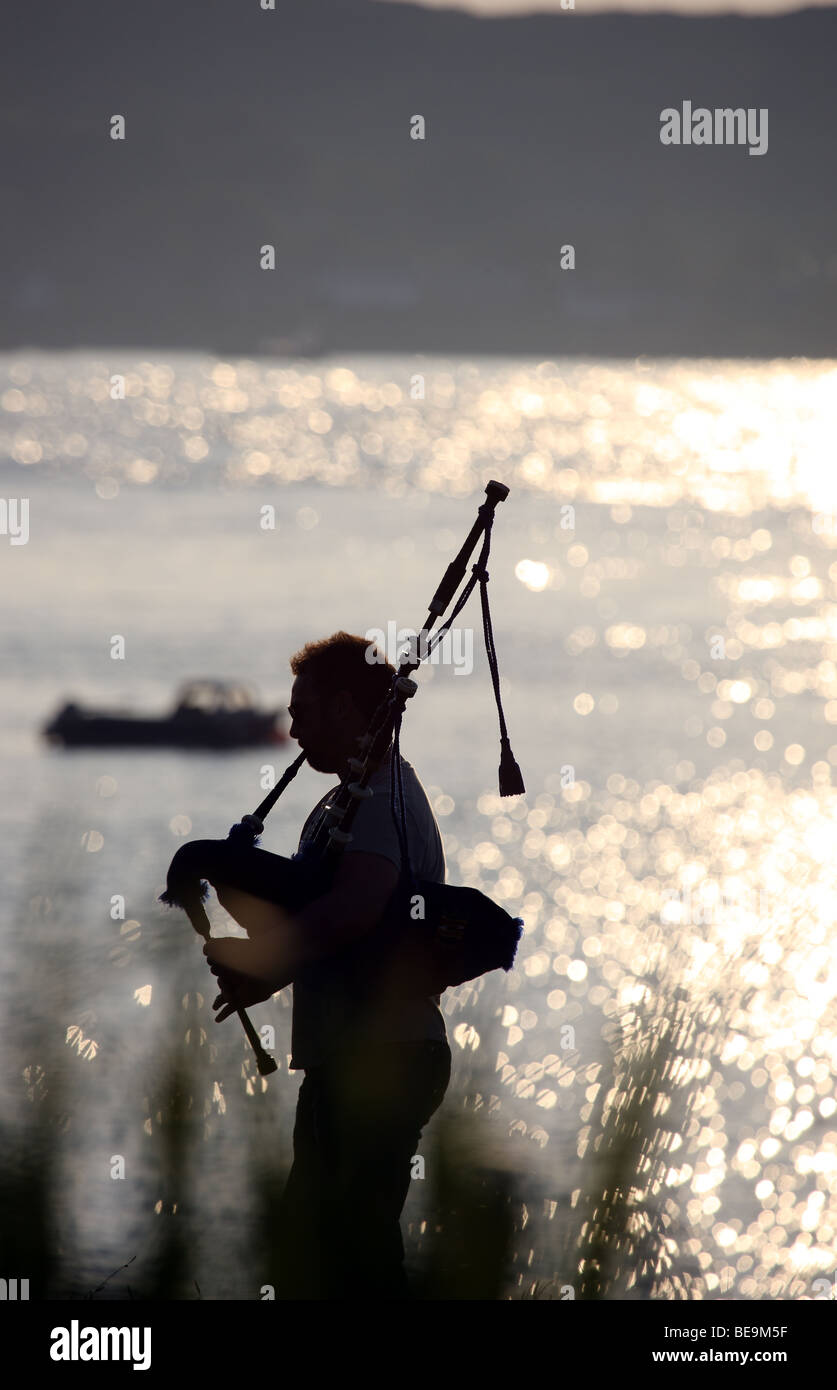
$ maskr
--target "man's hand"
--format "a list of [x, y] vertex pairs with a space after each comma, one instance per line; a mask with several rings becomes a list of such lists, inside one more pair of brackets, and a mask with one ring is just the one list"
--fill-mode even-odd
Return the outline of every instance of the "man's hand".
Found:
[[232, 938], [222, 938], [208, 940], [203, 948], [221, 990], [213, 1004], [213, 1009], [217, 1010], [215, 1022], [222, 1022], [238, 1010], [266, 1000], [291, 980], [267, 980], [254, 973], [253, 942]]

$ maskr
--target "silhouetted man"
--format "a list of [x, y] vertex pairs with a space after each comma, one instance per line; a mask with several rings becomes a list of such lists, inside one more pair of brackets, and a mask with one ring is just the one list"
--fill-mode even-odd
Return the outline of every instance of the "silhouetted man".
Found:
[[[411, 1164], [423, 1127], [442, 1101], [450, 1076], [451, 1057], [438, 997], [393, 998], [352, 967], [352, 950], [379, 921], [398, 883], [402, 855], [390, 808], [389, 752], [371, 776], [372, 798], [361, 803], [330, 889], [292, 918], [268, 902], [221, 886], [218, 901], [251, 932], [251, 940], [214, 939], [204, 948], [223, 991], [215, 1002], [218, 1021], [294, 982], [291, 1069], [304, 1069], [294, 1127], [294, 1161], [283, 1198], [278, 1297], [304, 1299], [408, 1297], [399, 1218], [410, 1184]], [[367, 661], [368, 640], [342, 632], [306, 646], [292, 658], [291, 730], [313, 769], [343, 776], [373, 713], [389, 688], [395, 670], [385, 661]], [[445, 861], [439, 829], [425, 793], [411, 765], [402, 758], [408, 844], [414, 876], [444, 883]], [[318, 804], [303, 826], [299, 849], [313, 836], [335, 787]]]

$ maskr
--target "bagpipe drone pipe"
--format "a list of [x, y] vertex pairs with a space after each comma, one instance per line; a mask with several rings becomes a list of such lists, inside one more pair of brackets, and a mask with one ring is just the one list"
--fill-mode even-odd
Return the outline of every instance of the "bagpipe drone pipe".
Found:
[[[501, 796], [519, 795], [525, 790], [520, 770], [512, 754], [501, 703], [498, 667], [488, 601], [488, 558], [495, 507], [509, 495], [505, 484], [488, 482], [476, 522], [437, 589], [415, 645], [401, 661], [390, 688], [358, 744], [358, 757], [349, 759], [349, 771], [327, 807], [311, 840], [291, 859], [259, 849], [256, 842], [264, 828], [264, 818], [305, 761], [301, 752], [257, 809], [232, 828], [226, 840], [197, 840], [180, 848], [171, 862], [161, 902], [184, 908], [198, 934], [208, 940], [211, 930], [204, 906], [209, 885], [240, 890], [279, 906], [292, 915], [329, 890], [340, 856], [352, 839], [351, 828], [361, 802], [373, 794], [367, 783], [389, 750], [391, 758], [390, 802], [401, 849], [401, 875], [381, 921], [358, 941], [316, 964], [321, 981], [332, 969], [360, 993], [367, 990], [401, 998], [432, 995], [498, 968], [512, 968], [523, 924], [478, 890], [414, 878], [410, 864], [400, 754], [400, 728], [406, 702], [418, 689], [409, 676], [442, 640], [479, 582], [486, 650], [499, 717], [501, 746], [499, 788]], [[265, 1053], [245, 1010], [237, 1010], [263, 1074], [277, 1069], [275, 1061]], [[467, 561], [482, 536], [480, 556], [445, 622], [434, 633], [433, 627], [446, 610], [464, 577]]]

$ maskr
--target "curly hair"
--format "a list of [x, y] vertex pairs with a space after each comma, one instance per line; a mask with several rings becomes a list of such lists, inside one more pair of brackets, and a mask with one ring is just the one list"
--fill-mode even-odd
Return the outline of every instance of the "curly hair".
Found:
[[344, 689], [349, 691], [359, 709], [370, 719], [389, 690], [395, 669], [386, 659], [376, 644], [363, 637], [340, 631], [326, 638], [308, 643], [290, 658], [290, 665], [293, 676], [306, 675], [326, 692]]

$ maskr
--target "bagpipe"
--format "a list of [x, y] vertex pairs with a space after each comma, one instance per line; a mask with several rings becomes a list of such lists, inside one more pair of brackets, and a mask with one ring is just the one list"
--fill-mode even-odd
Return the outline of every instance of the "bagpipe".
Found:
[[[367, 782], [391, 748], [390, 805], [401, 851], [400, 879], [381, 921], [357, 942], [317, 963], [319, 980], [333, 972], [358, 992], [406, 998], [432, 995], [496, 969], [511, 970], [524, 924], [478, 890], [414, 878], [410, 862], [400, 755], [400, 730], [406, 702], [419, 688], [409, 676], [445, 637], [476, 585], [480, 585], [484, 638], [500, 725], [499, 795], [519, 795], [525, 790], [520, 770], [512, 754], [504, 717], [488, 599], [488, 559], [495, 508], [509, 494], [506, 485], [490, 481], [475, 523], [432, 598], [424, 624], [399, 664], [388, 693], [375, 712], [344, 777], [302, 852], [288, 859], [258, 848], [265, 818], [307, 758], [301, 752], [257, 809], [231, 828], [227, 840], [198, 840], [182, 846], [171, 861], [161, 902], [183, 908], [200, 937], [207, 940], [211, 930], [204, 905], [210, 885], [236, 888], [295, 913], [329, 890], [341, 855], [352, 838], [351, 829], [360, 804], [374, 794]], [[276, 1061], [266, 1053], [245, 1009], [236, 1010], [254, 1051], [261, 1075], [276, 1071]], [[464, 577], [467, 563], [482, 536], [480, 555], [449, 616], [436, 631], [432, 630], [452, 601]]]

